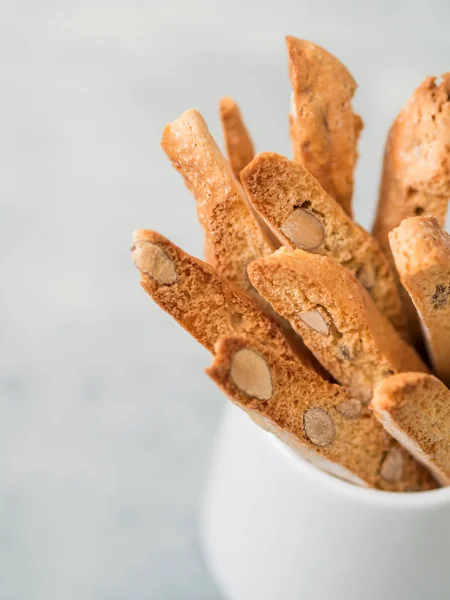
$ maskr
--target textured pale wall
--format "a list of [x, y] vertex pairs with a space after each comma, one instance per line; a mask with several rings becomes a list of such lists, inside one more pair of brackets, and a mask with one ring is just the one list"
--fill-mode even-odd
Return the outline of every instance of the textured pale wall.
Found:
[[141, 600], [198, 600], [219, 598], [201, 560], [196, 530], [197, 505], [223, 400], [202, 372], [210, 358], [140, 291], [128, 251], [133, 228], [154, 227], [194, 254], [201, 254], [202, 239], [192, 200], [158, 146], [162, 125], [189, 106], [202, 110], [215, 135], [219, 132], [215, 105], [222, 94], [237, 97], [259, 149], [288, 153], [287, 115], [289, 90], [283, 36], [287, 32], [316, 41], [341, 57], [360, 84], [355, 105], [366, 121], [357, 175], [356, 216], [366, 226], [373, 213], [383, 140], [390, 122], [413, 88], [428, 74], [450, 69], [450, 39], [447, 29], [450, 7], [447, 1], [409, 2], [260, 1], [106, 0], [1, 2], [0, 187], [0, 363], [0, 600]]

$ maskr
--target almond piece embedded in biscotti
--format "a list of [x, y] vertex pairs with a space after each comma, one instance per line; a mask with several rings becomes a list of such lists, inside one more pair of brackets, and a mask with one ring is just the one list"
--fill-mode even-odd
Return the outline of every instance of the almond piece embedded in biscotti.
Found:
[[142, 240], [137, 240], [132, 247], [132, 257], [135, 264], [139, 271], [146, 274], [160, 284], [165, 285], [173, 284], [177, 279], [176, 269], [174, 264], [160, 247], [148, 241]]
[[254, 351], [246, 348], [242, 348], [234, 355], [231, 367], [230, 375], [236, 386], [242, 391], [248, 395], [261, 400], [269, 400], [272, 395], [272, 385], [270, 371], [265, 361], [261, 355]]
[[335, 427], [334, 422], [328, 412], [320, 408], [316, 407], [305, 411], [303, 418], [306, 435], [313, 444], [322, 447], [326, 446], [332, 443], [335, 437]]
[[280, 228], [281, 230], [295, 246], [308, 251], [317, 249], [323, 241], [324, 237], [324, 228], [320, 221], [312, 213], [301, 208], [296, 208], [289, 216]]
[[360, 401], [355, 399], [342, 402], [336, 405], [336, 410], [343, 416], [348, 419], [355, 419], [360, 418], [362, 409], [362, 405]]
[[399, 481], [402, 477], [403, 471], [403, 466], [404, 460], [401, 451], [397, 448], [391, 448], [388, 452], [382, 464], [380, 472], [381, 477], [387, 481], [391, 483], [395, 483]]
[[329, 329], [327, 324], [320, 313], [316, 310], [309, 311], [304, 311], [297, 314], [301, 321], [315, 331], [321, 334], [327, 335], [329, 333]]

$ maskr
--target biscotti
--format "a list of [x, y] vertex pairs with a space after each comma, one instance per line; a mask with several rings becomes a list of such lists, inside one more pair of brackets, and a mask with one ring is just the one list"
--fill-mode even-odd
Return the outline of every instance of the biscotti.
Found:
[[241, 112], [236, 102], [231, 97], [224, 97], [219, 104], [219, 113], [221, 121], [224, 138], [227, 157], [234, 175], [239, 182], [239, 174], [253, 158], [255, 153], [253, 143], [248, 131], [242, 118]]
[[298, 359], [308, 366], [314, 365], [306, 348], [303, 354], [300, 347], [293, 348], [289, 345], [278, 326], [245, 295], [222, 279], [212, 267], [188, 254], [158, 233], [147, 230], [137, 230], [133, 236], [132, 257], [141, 275], [141, 285], [157, 304], [177, 321], [200, 343], [212, 352], [219, 337], [234, 335], [245, 335], [259, 340], [270, 348], [276, 355], [293, 360]]
[[413, 348], [403, 341], [387, 319], [381, 314], [362, 285], [343, 267], [327, 257], [308, 253], [301, 250], [290, 251], [282, 249], [272, 255], [253, 262], [249, 267], [249, 278], [260, 294], [271, 303], [275, 310], [288, 320], [315, 356], [339, 383], [348, 387], [353, 397], [367, 404], [372, 397], [374, 388], [386, 377], [397, 372], [408, 371], [424, 371], [428, 370]]
[[244, 338], [219, 339], [215, 352], [215, 360], [206, 372], [221, 388], [232, 401], [249, 414], [256, 423], [276, 435], [304, 458], [331, 474], [356, 484], [395, 491], [417, 491], [433, 488], [435, 484], [429, 474], [399, 445], [384, 430], [367, 409], [349, 395], [345, 388], [323, 381], [317, 374], [297, 363], [280, 359], [264, 346]]
[[274, 153], [263, 153], [257, 155], [241, 174], [241, 179], [248, 197], [254, 208], [272, 230], [283, 245], [293, 250], [297, 248], [328, 256], [347, 268], [366, 288], [379, 309], [391, 322], [398, 331], [407, 339], [406, 321], [394, 272], [388, 260], [373, 237], [351, 219], [337, 202], [330, 197], [311, 174], [302, 166], [284, 157]]
[[196, 110], [187, 110], [176, 120], [168, 124], [164, 129], [161, 144], [173, 165], [182, 175], [187, 186], [196, 198], [198, 216], [205, 232], [205, 244], [204, 249], [206, 261], [215, 268], [221, 276], [248, 293], [254, 294], [249, 281], [246, 270], [249, 263], [254, 259], [269, 253], [272, 249], [265, 241], [257, 224], [248, 206], [241, 186], [234, 176], [228, 163], [212, 137], [202, 116]]
[[357, 87], [353, 78], [344, 65], [335, 57], [322, 48], [311, 42], [291, 37], [286, 38], [289, 62], [289, 74], [292, 87], [291, 108], [289, 120], [294, 159], [312, 173], [328, 193], [341, 204], [346, 213], [352, 216], [352, 208], [351, 204], [354, 184], [354, 170], [357, 158], [357, 141], [363, 125], [362, 120], [353, 112], [351, 101]]
[[427, 77], [413, 94], [394, 122], [389, 133], [385, 151], [383, 171], [378, 207], [373, 232], [386, 253], [390, 253], [388, 233], [404, 219], [412, 216], [431, 215], [436, 217], [440, 225], [444, 225], [450, 191], [450, 73], [443, 75], [441, 83], [437, 85], [434, 77]]
[[388, 378], [376, 389], [372, 403], [373, 412], [377, 418], [388, 432], [400, 442], [415, 458], [426, 466], [440, 484], [446, 486], [450, 485], [450, 390], [434, 376], [420, 373], [402, 373]]
[[389, 234], [391, 249], [402, 284], [409, 294], [419, 315], [427, 347], [434, 371], [446, 384], [450, 386], [450, 235], [441, 229], [436, 218], [423, 216], [406, 219]]

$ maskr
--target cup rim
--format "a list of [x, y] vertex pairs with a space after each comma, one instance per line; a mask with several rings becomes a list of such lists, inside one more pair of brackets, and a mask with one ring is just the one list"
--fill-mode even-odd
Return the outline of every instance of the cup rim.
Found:
[[450, 504], [450, 486], [422, 492], [394, 492], [362, 487], [343, 480], [323, 471], [300, 456], [274, 435], [268, 432], [261, 431], [270, 438], [270, 443], [275, 446], [276, 450], [284, 455], [295, 470], [301, 471], [302, 475], [308, 477], [312, 484], [318, 484], [328, 487], [331, 492], [351, 497], [355, 500], [369, 503], [377, 506], [398, 509], [408, 508], [419, 509]]

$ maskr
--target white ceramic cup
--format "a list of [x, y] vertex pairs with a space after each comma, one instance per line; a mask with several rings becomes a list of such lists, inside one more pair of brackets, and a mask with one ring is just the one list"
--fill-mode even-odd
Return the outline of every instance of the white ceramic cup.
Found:
[[446, 600], [450, 598], [450, 488], [421, 493], [399, 494], [360, 488], [326, 474], [299, 458], [273, 436], [258, 428], [242, 411], [230, 405], [226, 411], [215, 451], [201, 516], [201, 531], [206, 561], [225, 600]]

